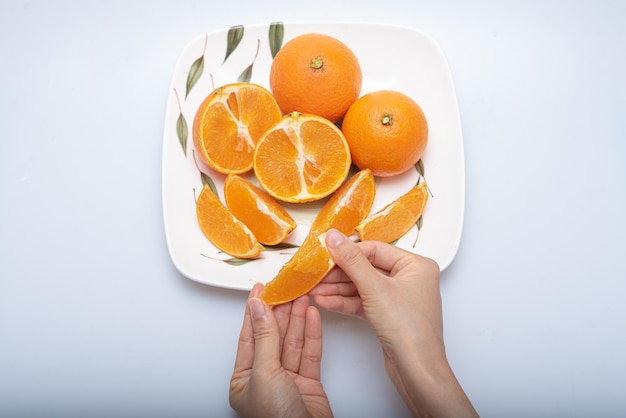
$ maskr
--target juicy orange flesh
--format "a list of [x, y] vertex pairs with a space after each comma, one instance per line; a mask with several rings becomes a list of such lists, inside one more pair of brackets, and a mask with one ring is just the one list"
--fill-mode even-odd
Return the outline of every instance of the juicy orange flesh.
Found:
[[287, 263], [285, 263], [276, 276], [269, 282], [265, 286], [259, 296], [271, 306], [282, 304], [293, 300], [305, 294], [318, 284], [333, 267], [334, 263], [328, 251], [323, 243], [325, 238], [325, 234], [317, 236], [309, 235], [298, 250]]
[[[302, 145], [305, 157], [303, 175], [307, 190], [313, 194], [319, 194], [326, 188], [328, 183], [334, 183], [336, 178], [342, 174], [334, 170], [327, 170], [321, 171], [320, 167], [337, 167], [342, 170], [344, 168], [342, 163], [346, 158], [346, 150], [341, 141], [330, 141], [322, 147], [319, 146], [318, 138], [327, 138], [337, 135], [333, 129], [329, 126], [316, 121], [309, 121], [301, 125], [300, 138], [307, 139], [302, 141]], [[342, 176], [345, 179], [347, 173]]]
[[212, 191], [208, 186], [204, 185], [203, 189], [198, 197], [196, 205], [197, 218], [201, 229], [205, 236], [219, 249], [235, 257], [242, 258], [255, 258], [260, 252], [262, 247], [246, 226], [235, 218]]
[[218, 88], [207, 97], [200, 107], [197, 119], [194, 123], [199, 125], [194, 131], [194, 135], [199, 135], [200, 153], [209, 165], [218, 171], [224, 173], [242, 173], [251, 169], [255, 144], [262, 134], [281, 118], [281, 113], [274, 99], [269, 92], [259, 86], [242, 83], [237, 83]]
[[[350, 166], [344, 162], [350, 158], [347, 144], [340, 133], [325, 123], [315, 120], [310, 120], [302, 122], [287, 119], [267, 134], [261, 145], [257, 148], [254, 165], [257, 176], [261, 178], [263, 185], [272, 195], [286, 199], [305, 199], [309, 196], [320, 198], [329, 194], [336, 190], [346, 177]], [[319, 145], [323, 140], [323, 146]]]
[[283, 241], [292, 230], [296, 228], [297, 224], [285, 209], [263, 191], [248, 181], [236, 175], [229, 175], [224, 184], [224, 192], [227, 205], [231, 212], [250, 229], [259, 242], [266, 245], [275, 245]]
[[[201, 130], [205, 152], [210, 156], [210, 160], [219, 167], [228, 167], [234, 172], [239, 172], [249, 169], [254, 149], [254, 144], [244, 129], [240, 129], [239, 124], [228, 107], [223, 102], [218, 102], [207, 109]], [[212, 137], [218, 132], [221, 137], [219, 141]]]
[[[257, 175], [264, 172], [273, 173], [275, 175], [263, 176], [263, 182], [267, 189], [272, 190], [280, 189], [282, 195], [289, 197], [296, 196], [300, 194], [302, 187], [297, 165], [295, 163], [298, 159], [299, 153], [296, 134], [292, 129], [286, 128], [273, 131], [269, 133], [265, 141], [268, 145], [257, 150], [255, 165]], [[275, 158], [278, 154], [282, 158]]]
[[354, 229], [368, 214], [372, 206], [376, 191], [374, 178], [370, 170], [366, 169], [359, 172], [353, 176], [339, 188], [322, 208], [311, 225], [310, 233], [317, 234], [324, 232], [331, 228], [334, 228], [347, 235], [351, 235]]
[[268, 91], [262, 93], [255, 89], [244, 88], [238, 90], [236, 99], [238, 118], [243, 125], [246, 126], [250, 137], [255, 146], [263, 133], [279, 120], [282, 115], [274, 99]]
[[428, 200], [428, 192], [426, 183], [422, 181], [406, 193], [374, 214], [367, 218], [360, 224], [356, 228], [357, 235], [361, 241], [370, 240], [377, 240], [387, 242], [392, 242], [402, 237], [414, 226], [421, 215]]

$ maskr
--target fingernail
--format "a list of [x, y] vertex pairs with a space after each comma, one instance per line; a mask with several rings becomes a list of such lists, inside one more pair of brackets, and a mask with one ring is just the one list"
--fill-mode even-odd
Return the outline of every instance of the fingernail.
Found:
[[256, 298], [252, 298], [249, 302], [249, 306], [251, 315], [253, 319], [262, 318], [264, 318], [266, 314], [265, 309], [265, 307], [262, 301]]
[[326, 242], [329, 247], [334, 248], [338, 247], [343, 241], [344, 241], [345, 237], [342, 233], [335, 229], [330, 229], [326, 234]]

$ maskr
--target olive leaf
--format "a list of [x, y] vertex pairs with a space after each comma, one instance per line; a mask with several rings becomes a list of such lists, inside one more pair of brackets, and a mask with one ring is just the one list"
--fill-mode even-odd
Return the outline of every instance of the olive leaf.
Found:
[[266, 246], [265, 249], [269, 251], [276, 251], [290, 249], [299, 248], [300, 246], [295, 244], [285, 243], [283, 243], [285, 242], [270, 246]]
[[244, 33], [244, 27], [240, 25], [236, 26], [233, 26], [229, 29], [227, 37], [227, 47], [225, 57], [223, 63], [225, 62], [232, 53], [237, 47], [241, 41], [243, 37]]
[[[420, 159], [415, 165], [415, 167], [419, 175], [416, 185], [419, 185], [423, 178], [425, 181], [425, 171], [423, 161]], [[428, 192], [431, 197], [435, 197], [434, 196], [430, 188], [427, 183], [427, 188]]]
[[219, 194], [216, 186], [214, 182], [210, 176], [203, 172], [201, 172], [201, 178], [202, 184], [208, 186], [215, 195], [219, 197]]
[[200, 253], [201, 256], [215, 261], [220, 261], [233, 266], [240, 266], [252, 261], [257, 260], [256, 258], [250, 259], [235, 258], [235, 257], [227, 259], [220, 259], [209, 256], [202, 253]]
[[200, 57], [193, 62], [188, 73], [186, 84], [186, 90], [185, 99], [186, 99], [191, 90], [200, 78], [204, 70], [204, 57], [206, 50], [208, 35], [205, 38], [205, 42], [202, 54]]
[[423, 225], [423, 215], [419, 217], [419, 218], [416, 222], [417, 232], [416, 237], [413, 244], [413, 249], [416, 245], [417, 241], [418, 240], [420, 231]]
[[283, 39], [284, 33], [284, 26], [282, 22], [272, 22], [269, 29], [269, 41], [272, 58], [274, 58], [282, 46]]
[[260, 40], [257, 40], [257, 47], [256, 52], [251, 64], [240, 74], [237, 80], [239, 82], [248, 82], [251, 80], [253, 67], [254, 63], [255, 62], [258, 55], [260, 44]]
[[239, 76], [237, 80], [239, 82], [248, 82], [251, 80], [252, 74], [253, 64], [250, 64]]
[[185, 118], [182, 113], [180, 113], [176, 125], [176, 129], [178, 138], [183, 150], [185, 157], [186, 155], [187, 148], [188, 130], [188, 126]]
[[204, 68], [204, 55], [199, 58], [192, 64], [190, 69], [188, 75], [186, 83], [186, 90], [185, 99], [193, 87], [197, 82], [201, 76], [203, 72]]
[[423, 177], [424, 177], [424, 165], [422, 159], [419, 159], [415, 165], [415, 167], [418, 173]]
[[220, 260], [229, 265], [235, 266], [239, 266], [244, 265], [252, 261], [257, 260], [255, 259], [251, 259], [233, 258], [228, 258], [230, 259]]
[[183, 115], [179, 97], [176, 89], [173, 89], [175, 95], [179, 110], [179, 115], [176, 124], [176, 131], [179, 142], [182, 147], [184, 155], [186, 156], [187, 147], [188, 131], [188, 126], [186, 120]]

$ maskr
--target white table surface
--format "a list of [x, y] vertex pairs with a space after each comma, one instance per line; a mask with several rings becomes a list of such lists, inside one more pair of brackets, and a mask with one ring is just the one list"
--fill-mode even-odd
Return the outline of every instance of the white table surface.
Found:
[[[164, 111], [174, 66], [185, 44], [201, 33], [234, 25], [303, 20], [346, 20], [402, 24], [429, 33], [444, 50], [455, 80], [463, 128], [466, 168], [466, 203], [463, 235], [457, 257], [442, 276], [446, 344], [451, 365], [480, 414], [486, 417], [614, 417], [626, 415], [626, 276], [624, 272], [626, 224], [626, 4], [621, 1], [413, 1], [363, 1], [357, 6], [335, 1], [226, 2], [202, 1], [5, 1], [0, 4], [0, 417], [154, 417], [233, 416], [226, 395], [247, 293], [196, 284], [178, 273], [168, 255], [162, 218], [161, 169]], [[323, 382], [337, 417], [408, 416], [406, 409], [385, 375], [379, 345], [364, 322], [323, 312], [324, 336]]]

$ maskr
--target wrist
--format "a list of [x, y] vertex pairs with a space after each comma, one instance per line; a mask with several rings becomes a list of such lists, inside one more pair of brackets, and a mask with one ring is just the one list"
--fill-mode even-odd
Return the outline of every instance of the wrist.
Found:
[[448, 362], [442, 339], [426, 340], [405, 335], [390, 349], [385, 349], [388, 365], [388, 372], [399, 392], [414, 416], [452, 416], [456, 417], [469, 416], [476, 416], [476, 413], [455, 376]]

